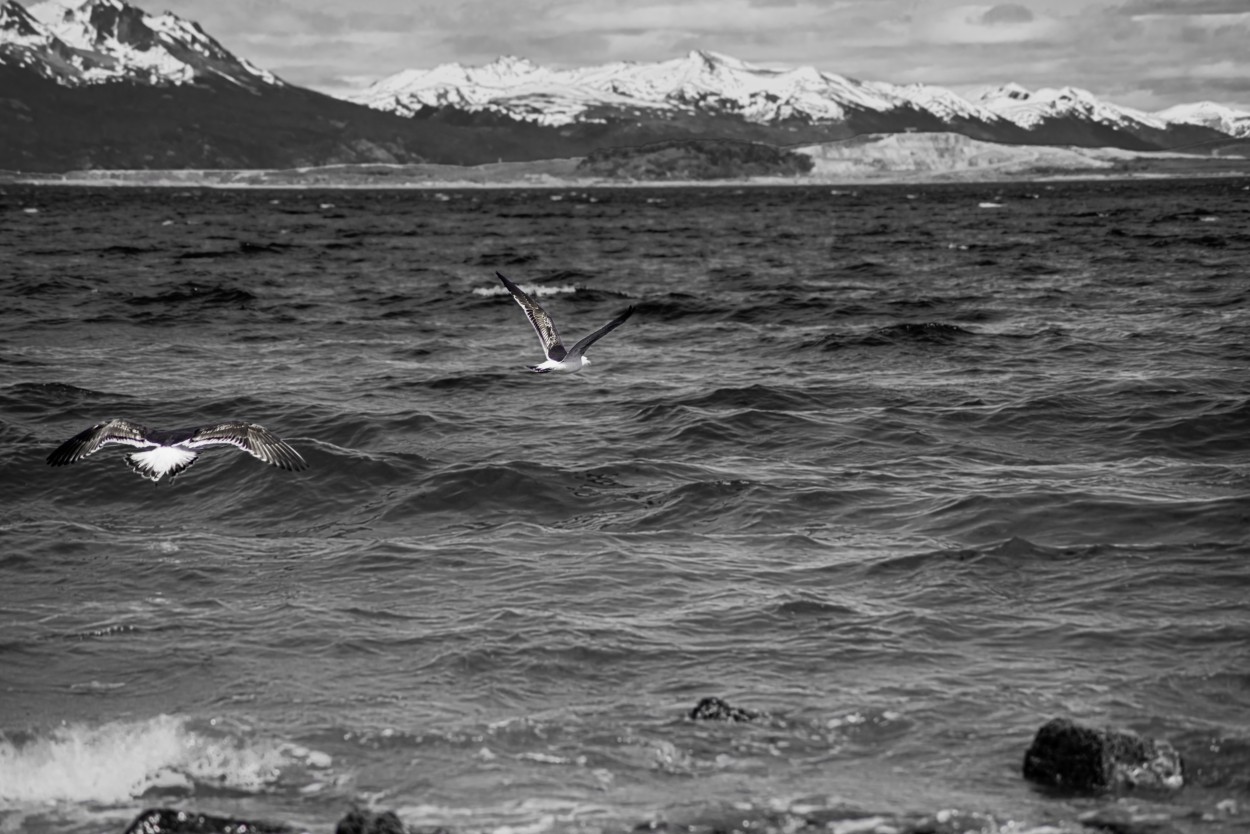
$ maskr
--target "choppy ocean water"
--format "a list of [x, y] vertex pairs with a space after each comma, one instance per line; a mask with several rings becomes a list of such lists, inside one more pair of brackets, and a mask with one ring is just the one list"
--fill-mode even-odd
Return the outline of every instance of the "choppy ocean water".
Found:
[[[1107, 800], [1050, 796], [1022, 781], [1019, 763], [1036, 728], [1053, 716], [1136, 730], [1178, 745], [1190, 766], [1190, 784], [1178, 796], [1132, 798], [1184, 831], [1238, 831], [1250, 809], [1250, 189], [1232, 180], [826, 188], [369, 191], [6, 188], [0, 207], [0, 831], [119, 832], [140, 809], [160, 804], [329, 831], [351, 803], [396, 811], [408, 825], [519, 832], [628, 830], [640, 822], [722, 820], [785, 829], [840, 806], [886, 816], [956, 808], [1006, 827], [1067, 823]], [[209, 453], [187, 473], [157, 486], [130, 473], [115, 448], [55, 470], [43, 460], [62, 440], [110, 416], [168, 429], [233, 416], [262, 423], [300, 449], [311, 468], [286, 473], [229, 450]], [[493, 276], [496, 269], [536, 292], [571, 341], [633, 303], [636, 315], [590, 351], [594, 366], [571, 378], [525, 372], [540, 356], [533, 332]], [[684, 715], [705, 694], [770, 714], [744, 726], [690, 722]]]

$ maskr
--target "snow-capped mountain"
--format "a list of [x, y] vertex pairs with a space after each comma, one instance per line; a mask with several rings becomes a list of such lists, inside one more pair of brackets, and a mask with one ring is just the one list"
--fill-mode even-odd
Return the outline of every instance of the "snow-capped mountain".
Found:
[[586, 146], [513, 124], [495, 130], [437, 120], [415, 120], [377, 111], [290, 84], [234, 55], [196, 24], [168, 13], [153, 15], [120, 0], [89, 0], [70, 7], [49, 3], [26, 6], [14, 0], [0, 0], [0, 170], [59, 171], [82, 169], [293, 168], [335, 164], [435, 162], [465, 164], [549, 155], [574, 156]]
[[756, 124], [770, 124], [794, 119], [806, 121], [840, 121], [852, 111], [886, 112], [911, 106], [944, 119], [967, 118], [994, 122], [999, 116], [944, 89], [922, 85], [899, 86], [888, 83], [859, 81], [810, 67], [780, 68], [755, 65], [715, 52], [693, 51], [684, 57], [655, 63], [620, 62], [566, 70], [542, 67], [522, 58], [505, 56], [483, 66], [467, 67], [457, 63], [440, 65], [431, 70], [406, 70], [375, 83], [349, 100], [376, 108], [412, 116], [424, 108], [452, 107], [492, 111], [551, 126], [604, 120], [603, 109], [654, 113], [712, 111], [733, 114]]
[[1174, 123], [1186, 123], [1200, 125], [1214, 129], [1238, 138], [1250, 138], [1250, 111], [1241, 111], [1208, 101], [1178, 105], [1159, 111], [1158, 116]]
[[1017, 84], [1008, 84], [1004, 86], [983, 90], [971, 99], [978, 104], [1027, 129], [1033, 129], [1050, 119], [1073, 118], [1117, 128], [1132, 127], [1166, 130], [1171, 122], [1166, 117], [1101, 101], [1092, 92], [1074, 87], [1050, 88], [1030, 91]]
[[477, 67], [448, 63], [429, 70], [407, 70], [381, 80], [349, 99], [367, 106], [409, 116], [445, 109], [493, 113], [548, 126], [701, 116], [732, 116], [758, 126], [844, 125], [854, 130], [956, 130], [981, 139], [1009, 142], [1123, 146], [1141, 149], [1169, 147], [1215, 135], [1194, 133], [1195, 126], [1226, 132], [1218, 122], [1147, 113], [1102, 101], [1088, 91], [1070, 87], [1032, 91], [1011, 83], [966, 98], [938, 86], [859, 80], [809, 67], [787, 68], [757, 65], [712, 52], [694, 51], [682, 58], [652, 63], [619, 62], [577, 69], [551, 69], [511, 55]]
[[937, 86], [860, 80], [808, 67], [765, 66], [706, 51], [653, 63], [619, 62], [573, 69], [547, 68], [517, 57], [503, 57], [481, 67], [449, 63], [430, 70], [408, 70], [378, 82], [348, 101], [294, 86], [234, 55], [196, 24], [168, 12], [154, 16], [122, 0], [86, 0], [74, 6], [0, 0], [0, 169], [297, 167], [358, 162], [471, 164], [584, 156], [599, 149], [690, 139], [729, 139], [785, 146], [810, 145], [874, 133], [947, 132], [991, 142], [1040, 145], [1109, 146], [1137, 150], [1204, 146], [1211, 153], [1231, 153], [1228, 143], [1249, 132], [1247, 114], [1208, 104], [1149, 114], [1112, 105], [1074, 88], [1032, 92], [1011, 84], [966, 97]]
[[156, 85], [182, 85], [201, 78], [220, 78], [248, 88], [285, 83], [272, 74], [234, 56], [196, 24], [169, 12], [154, 16], [121, 0], [89, 0], [73, 7], [45, 1], [25, 8], [15, 0], [8, 0], [0, 6], [0, 65], [18, 66], [68, 86], [130, 81]]

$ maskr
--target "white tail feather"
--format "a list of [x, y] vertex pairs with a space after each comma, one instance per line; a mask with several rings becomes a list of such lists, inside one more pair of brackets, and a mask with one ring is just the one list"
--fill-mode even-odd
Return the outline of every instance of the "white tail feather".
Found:
[[159, 446], [152, 449], [131, 454], [126, 457], [127, 462], [136, 473], [155, 482], [166, 476], [172, 477], [184, 471], [198, 458], [198, 453], [177, 447], [167, 446]]

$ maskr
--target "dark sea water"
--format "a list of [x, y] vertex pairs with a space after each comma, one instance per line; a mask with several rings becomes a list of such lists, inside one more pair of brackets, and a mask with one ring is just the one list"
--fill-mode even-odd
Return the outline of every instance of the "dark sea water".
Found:
[[[1039, 725], [1056, 715], [1169, 740], [1187, 757], [1189, 785], [1174, 796], [1134, 794], [1121, 803], [1185, 832], [1233, 832], [1250, 823], [1250, 198], [1245, 179], [840, 188], [368, 191], [6, 188], [0, 206], [0, 832], [120, 832], [141, 808], [168, 806], [329, 831], [351, 805], [396, 811], [406, 824], [505, 834], [625, 831], [648, 821], [771, 830], [887, 831], [916, 815], [966, 815], [986, 831], [1066, 827], [1115, 799], [1049, 795], [1021, 779], [1021, 758]], [[46, 466], [46, 455], [69, 436], [112, 416], [170, 429], [225, 418], [253, 419], [290, 441], [311, 467], [286, 473], [229, 449], [209, 452], [185, 475], [155, 485], [130, 473], [116, 447], [65, 469]], [[589, 352], [595, 365], [574, 376], [529, 374], [539, 343], [494, 270], [535, 291], [572, 341], [633, 303], [637, 313]], [[706, 694], [769, 714], [747, 725], [690, 721], [686, 714]]]

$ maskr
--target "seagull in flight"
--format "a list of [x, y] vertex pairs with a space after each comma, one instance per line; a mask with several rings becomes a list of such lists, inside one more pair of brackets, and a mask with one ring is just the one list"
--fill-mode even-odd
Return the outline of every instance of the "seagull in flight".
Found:
[[513, 282], [500, 273], [495, 273], [525, 313], [537, 334], [546, 355], [546, 360], [541, 364], [528, 366], [531, 371], [538, 373], [556, 372], [575, 373], [591, 363], [584, 355], [585, 351], [602, 337], [626, 321], [635, 310], [632, 305], [621, 314], [597, 330], [581, 339], [570, 348], [565, 348], [553, 321], [546, 311]]
[[48, 456], [47, 463], [52, 466], [63, 466], [79, 461], [108, 446], [125, 445], [141, 450], [125, 456], [126, 462], [137, 474], [156, 483], [166, 476], [172, 478], [189, 468], [198, 458], [202, 449], [222, 445], [234, 446], [264, 462], [286, 470], [296, 471], [306, 469], [307, 463], [295, 449], [260, 425], [243, 421], [229, 421], [173, 430], [154, 430], [124, 419], [113, 419], [93, 426], [66, 441]]

